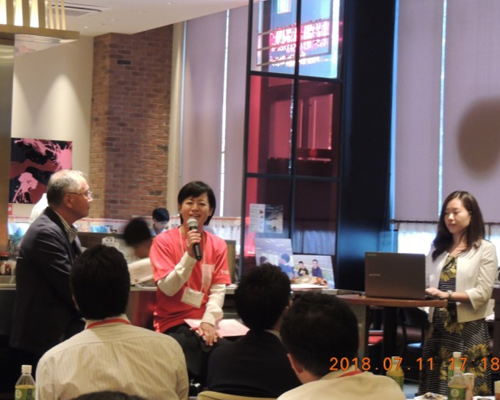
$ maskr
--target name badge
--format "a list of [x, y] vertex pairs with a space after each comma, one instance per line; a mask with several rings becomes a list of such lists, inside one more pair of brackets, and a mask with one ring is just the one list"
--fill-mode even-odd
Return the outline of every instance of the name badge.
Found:
[[182, 298], [181, 297], [181, 302], [188, 304], [197, 308], [200, 308], [204, 297], [204, 293], [193, 290], [191, 288], [187, 287], [184, 291]]

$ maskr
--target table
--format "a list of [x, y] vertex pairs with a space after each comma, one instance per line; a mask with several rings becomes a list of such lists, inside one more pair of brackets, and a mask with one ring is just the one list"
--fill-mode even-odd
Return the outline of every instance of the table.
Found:
[[397, 309], [401, 307], [446, 307], [448, 300], [415, 300], [369, 297], [349, 294], [337, 296], [348, 304], [355, 305], [363, 305], [367, 307], [374, 306], [383, 307], [383, 358], [398, 355], [397, 346]]

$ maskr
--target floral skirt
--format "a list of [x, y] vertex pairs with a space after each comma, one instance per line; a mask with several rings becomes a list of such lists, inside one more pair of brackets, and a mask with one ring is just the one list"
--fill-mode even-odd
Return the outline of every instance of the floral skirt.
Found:
[[422, 368], [420, 379], [419, 394], [430, 392], [447, 395], [447, 387], [448, 367], [454, 352], [461, 351], [462, 357], [467, 359], [464, 372], [471, 372], [475, 374], [474, 389], [474, 395], [492, 395], [491, 366], [491, 352], [489, 347], [490, 337], [487, 325], [484, 319], [462, 323], [456, 323], [456, 309], [452, 306], [449, 310], [444, 308], [436, 308], [433, 317], [433, 322], [427, 335], [422, 354]]

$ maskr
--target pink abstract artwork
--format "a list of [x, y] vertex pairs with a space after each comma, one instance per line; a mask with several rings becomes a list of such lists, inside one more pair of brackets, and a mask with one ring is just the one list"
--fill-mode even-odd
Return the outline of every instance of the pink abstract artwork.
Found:
[[34, 139], [11, 138], [11, 157], [10, 180], [9, 203], [22, 203], [35, 204], [46, 190], [46, 186], [51, 175], [58, 170], [72, 168], [72, 142], [64, 141], [57, 141]]

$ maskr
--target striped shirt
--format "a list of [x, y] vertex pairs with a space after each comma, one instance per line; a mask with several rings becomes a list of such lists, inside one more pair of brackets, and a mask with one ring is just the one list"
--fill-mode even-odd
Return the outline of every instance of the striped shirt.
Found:
[[[125, 323], [112, 322], [87, 329], [46, 352], [38, 364], [36, 376], [37, 387], [36, 400], [68, 400], [87, 393], [106, 390], [118, 391], [152, 400], [181, 399], [188, 399], [188, 381], [184, 355], [179, 344], [171, 337]], [[126, 315], [119, 316], [126, 320]]]

